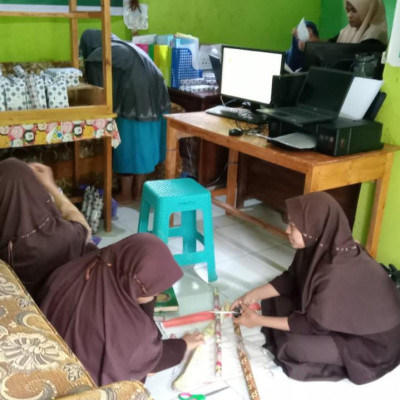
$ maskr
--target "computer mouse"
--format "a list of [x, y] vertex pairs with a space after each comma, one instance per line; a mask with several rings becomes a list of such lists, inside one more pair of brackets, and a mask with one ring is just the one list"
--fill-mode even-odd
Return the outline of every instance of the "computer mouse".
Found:
[[241, 129], [235, 128], [233, 128], [229, 130], [229, 135], [232, 136], [239, 136], [243, 134], [243, 131]]

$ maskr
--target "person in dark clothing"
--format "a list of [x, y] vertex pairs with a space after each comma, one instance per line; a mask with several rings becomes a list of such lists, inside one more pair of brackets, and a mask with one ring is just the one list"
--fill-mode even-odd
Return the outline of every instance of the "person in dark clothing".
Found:
[[39, 306], [50, 321], [78, 357], [98, 385], [104, 385], [115, 381], [135, 379], [145, 381], [147, 375], [173, 366], [182, 361], [186, 350], [191, 350], [204, 343], [202, 333], [187, 334], [181, 339], [169, 339], [163, 340], [153, 319], [155, 296], [175, 283], [182, 275], [181, 269], [175, 261], [167, 246], [156, 236], [146, 233], [136, 234], [107, 247], [71, 261], [55, 271], [46, 282], [39, 296]]
[[[305, 46], [304, 42], [300, 41], [297, 36], [297, 32], [296, 27], [292, 33], [292, 41], [290, 49], [286, 51], [285, 58], [285, 62], [293, 71], [297, 71], [301, 70], [304, 66], [304, 46]], [[313, 22], [309, 21], [305, 21], [305, 24], [308, 30], [310, 37], [310, 41], [319, 41], [319, 33], [317, 27]]]
[[[359, 385], [376, 380], [400, 364], [400, 296], [393, 282], [381, 266], [353, 239], [347, 219], [339, 204], [327, 193], [317, 192], [286, 200], [289, 223], [287, 231], [292, 247], [297, 249], [294, 259], [288, 270], [267, 284], [252, 290], [232, 303], [232, 309], [240, 305], [243, 310], [242, 316], [233, 321], [248, 327], [261, 326], [266, 339], [265, 347], [274, 354], [276, 363], [281, 366], [287, 375], [300, 381], [321, 380], [338, 380], [346, 378]], [[261, 299], [262, 316], [247, 307], [252, 303]]]
[[54, 181], [51, 169], [44, 165], [37, 163], [28, 164], [15, 158], [10, 158], [0, 161], [0, 258], [12, 267], [34, 300], [40, 287], [55, 268], [96, 248], [94, 244], [90, 242], [91, 234], [90, 228], [84, 217], [80, 212], [58, 188]]
[[[120, 175], [121, 193], [115, 197], [121, 204], [128, 203], [140, 197], [145, 175], [154, 171], [156, 166], [165, 159], [166, 149], [166, 122], [162, 115], [170, 111], [170, 101], [168, 91], [163, 76], [158, 68], [148, 55], [133, 43], [121, 40], [113, 34], [111, 40], [113, 95], [113, 110], [118, 116], [116, 120], [121, 138], [121, 143], [113, 152], [113, 170]], [[86, 78], [89, 83], [103, 87], [102, 54], [102, 31], [90, 29], [83, 32], [80, 42], [80, 50], [84, 61]]]
[[0, 258], [9, 264], [47, 317], [87, 368], [95, 381], [101, 385], [125, 379], [139, 379], [144, 381], [148, 373], [157, 372], [179, 363], [183, 358], [186, 350], [190, 350], [204, 343], [202, 333], [186, 334], [183, 338], [163, 341], [153, 320], [154, 296], [171, 286], [183, 275], [168, 248], [160, 239], [150, 234], [136, 234], [100, 250], [90, 241], [91, 235], [90, 229], [83, 215], [57, 188], [50, 167], [37, 163], [28, 164], [13, 157], [0, 162]]

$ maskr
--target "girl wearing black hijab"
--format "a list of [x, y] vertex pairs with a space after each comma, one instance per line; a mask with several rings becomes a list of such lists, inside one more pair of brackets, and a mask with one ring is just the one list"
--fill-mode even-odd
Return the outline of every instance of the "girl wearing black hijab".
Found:
[[[286, 200], [289, 223], [287, 231], [291, 245], [297, 250], [292, 264], [288, 270], [267, 284], [252, 290], [234, 302], [232, 308], [241, 305], [244, 313], [234, 322], [248, 327], [261, 326], [266, 339], [265, 347], [275, 355], [275, 360], [288, 376], [301, 381], [316, 380], [338, 380], [346, 378], [357, 384], [363, 384], [379, 378], [400, 364], [400, 296], [394, 284], [380, 265], [353, 239], [347, 219], [339, 204], [327, 193], [318, 192]], [[258, 315], [247, 306], [252, 303], [261, 299], [262, 315]]]

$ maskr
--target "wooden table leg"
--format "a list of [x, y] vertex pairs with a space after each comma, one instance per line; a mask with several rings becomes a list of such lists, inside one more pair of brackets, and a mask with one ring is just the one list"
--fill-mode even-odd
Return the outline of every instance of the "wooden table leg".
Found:
[[366, 245], [366, 249], [373, 258], [376, 258], [378, 249], [379, 237], [383, 219], [383, 214], [385, 206], [387, 195], [390, 178], [390, 173], [393, 161], [393, 153], [389, 153], [386, 157], [386, 161], [385, 170], [383, 176], [379, 179], [376, 182], [373, 207], [371, 213], [369, 229]]
[[312, 169], [305, 173], [305, 181], [304, 185], [303, 194], [311, 193], [312, 192], [316, 191], [315, 188], [316, 184], [317, 184], [316, 180], [317, 178], [317, 174], [313, 173], [315, 172], [314, 169]]
[[112, 185], [112, 138], [109, 136], [105, 136], [103, 139], [103, 152], [104, 160], [103, 183], [104, 193], [103, 197], [104, 205], [103, 213], [104, 219], [104, 229], [106, 232], [110, 232], [112, 228], [111, 221], [111, 207]]
[[80, 142], [75, 140], [74, 145], [74, 169], [73, 173], [74, 187], [77, 188], [80, 182]]
[[179, 146], [178, 139], [178, 133], [177, 129], [172, 127], [170, 121], [168, 121], [167, 126], [167, 133], [166, 154], [165, 173], [166, 179], [174, 179], [177, 175], [177, 159]]
[[238, 151], [232, 150], [230, 148], [229, 153], [228, 163], [227, 182], [227, 188], [226, 203], [233, 207], [235, 206], [236, 194], [237, 185], [238, 167], [238, 163], [239, 155]]

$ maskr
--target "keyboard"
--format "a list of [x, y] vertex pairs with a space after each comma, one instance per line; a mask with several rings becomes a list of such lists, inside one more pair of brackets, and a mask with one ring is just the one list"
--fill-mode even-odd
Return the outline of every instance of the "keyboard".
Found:
[[204, 111], [207, 113], [232, 119], [249, 123], [260, 124], [266, 122], [268, 118], [268, 116], [264, 114], [255, 113], [250, 110], [241, 108], [236, 108], [220, 105], [210, 108]]

